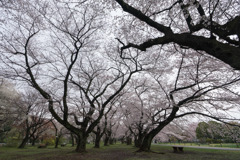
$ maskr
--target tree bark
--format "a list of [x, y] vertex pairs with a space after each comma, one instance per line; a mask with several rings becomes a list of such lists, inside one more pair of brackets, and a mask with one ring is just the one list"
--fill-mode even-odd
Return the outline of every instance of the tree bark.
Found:
[[22, 141], [18, 148], [24, 148], [29, 139], [30, 130], [27, 128], [25, 136]]
[[59, 143], [60, 139], [60, 137], [56, 137], [55, 142], [55, 148], [58, 148]]
[[100, 148], [100, 143], [101, 137], [96, 135], [95, 144], [94, 148]]
[[69, 134], [71, 135], [72, 147], [74, 147], [74, 138], [73, 133]]
[[35, 138], [33, 138], [32, 141], [32, 146], [35, 146], [35, 143], [37, 139]]
[[150, 151], [151, 144], [152, 140], [156, 134], [155, 135], [153, 134], [147, 134], [149, 135], [145, 136], [140, 146], [140, 149], [137, 151], [146, 151], [146, 152]]
[[28, 135], [26, 135], [22, 141], [18, 148], [24, 148], [27, 143], [29, 139]]
[[77, 146], [75, 150], [77, 152], [82, 153], [86, 152], [86, 146], [87, 140], [87, 136], [80, 136], [82, 137], [78, 136], [77, 139]]
[[140, 136], [135, 136], [134, 139], [134, 143], [135, 147], [139, 148], [141, 145], [143, 141], [143, 136], [139, 135]]
[[114, 144], [114, 138], [110, 138], [109, 140], [109, 144], [112, 145]]
[[[187, 47], [197, 50], [205, 51], [208, 54], [219, 59], [229, 65], [236, 70], [240, 70], [240, 65], [239, 61], [240, 59], [240, 55], [239, 40], [235, 42], [222, 43], [215, 38], [215, 39], [197, 35], [197, 36], [190, 33], [175, 34], [170, 27], [167, 27], [162, 24], [155, 21], [149, 17], [139, 10], [130, 5], [122, 0], [115, 0], [122, 8], [124, 11], [129, 13], [145, 23], [150, 26], [165, 34], [165, 36], [153, 39], [150, 39], [139, 45], [134, 44], [130, 43], [127, 45], [122, 47], [122, 50], [128, 48], [133, 47], [144, 51], [149, 48], [155, 45], [162, 45], [167, 44], [172, 42]], [[211, 29], [215, 34], [223, 39], [231, 35], [236, 35], [240, 36], [239, 29], [240, 23], [239, 22], [240, 16], [236, 16], [233, 20], [228, 21], [227, 23], [223, 25], [217, 24], [217, 27]], [[207, 27], [202, 26], [194, 31], [198, 31], [201, 29], [206, 29], [211, 30]], [[189, 28], [190, 30], [193, 28]]]
[[126, 139], [127, 141], [127, 145], [132, 145], [132, 137], [128, 136]]
[[106, 136], [104, 140], [104, 146], [108, 146], [109, 144], [109, 138], [111, 137], [107, 136]]

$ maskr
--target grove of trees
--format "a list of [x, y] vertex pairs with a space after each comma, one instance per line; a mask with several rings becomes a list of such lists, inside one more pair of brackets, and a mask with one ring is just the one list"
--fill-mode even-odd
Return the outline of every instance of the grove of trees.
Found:
[[209, 121], [208, 123], [204, 122], [200, 122], [198, 125], [198, 127], [196, 129], [196, 135], [200, 142], [207, 143], [236, 143], [237, 146], [239, 146], [240, 139], [240, 135], [239, 133], [240, 129], [239, 126], [233, 126], [235, 125], [239, 125], [240, 124], [232, 123], [233, 125], [232, 125], [220, 123], [213, 121]]
[[[239, 46], [240, 28], [239, 1], [213, 0], [142, 0], [138, 1], [128, 0], [104, 0], [100, 2], [91, 0], [81, 0], [77, 1], [67, 0], [37, 1], [39, 0], [21, 1], [4, 0], [0, 2], [0, 11], [2, 15], [0, 22], [0, 70], [0, 76], [21, 86], [21, 92], [29, 93], [28, 85], [34, 89], [24, 102], [24, 95], [19, 94], [22, 99], [18, 104], [24, 103], [26, 118], [32, 109], [31, 116], [36, 116], [36, 123], [32, 124], [25, 118], [25, 141], [19, 147], [24, 146], [29, 138], [36, 132], [38, 127], [49, 122], [41, 121], [42, 117], [55, 119], [60, 125], [65, 127], [76, 139], [76, 152], [85, 152], [87, 140], [91, 134], [95, 134], [95, 147], [99, 148], [100, 139], [104, 137], [105, 145], [113, 142], [114, 138], [118, 136], [130, 138], [134, 137], [135, 146], [141, 151], [149, 151], [153, 140], [163, 129], [173, 123], [178, 124], [204, 117], [211, 118], [222, 123], [238, 125], [239, 118], [235, 113], [240, 111], [239, 87], [240, 51]], [[61, 127], [55, 125], [56, 136], [61, 136]], [[214, 122], [215, 127], [219, 124]]]

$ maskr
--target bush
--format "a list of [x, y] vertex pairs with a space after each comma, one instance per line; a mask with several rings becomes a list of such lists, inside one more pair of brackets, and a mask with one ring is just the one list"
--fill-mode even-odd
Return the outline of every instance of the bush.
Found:
[[7, 135], [5, 141], [6, 141], [6, 145], [10, 147], [16, 147], [20, 144], [21, 140], [21, 137], [17, 129], [15, 128], [11, 130]]
[[11, 147], [16, 147], [20, 144], [20, 140], [15, 137], [8, 137], [6, 140], [6, 146]]
[[55, 144], [55, 137], [48, 137], [44, 139], [42, 143], [44, 144], [53, 145]]

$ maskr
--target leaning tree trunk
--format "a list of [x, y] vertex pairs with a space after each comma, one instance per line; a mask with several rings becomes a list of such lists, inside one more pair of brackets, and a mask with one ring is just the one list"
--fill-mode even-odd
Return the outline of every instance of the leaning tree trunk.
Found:
[[139, 152], [144, 151], [148, 152], [149, 150], [150, 152], [151, 143], [153, 139], [166, 125], [170, 123], [172, 119], [168, 121], [166, 121], [161, 124], [156, 128], [151, 131], [147, 134], [145, 135], [143, 139], [139, 150], [138, 150]]
[[24, 148], [27, 143], [29, 139], [29, 132], [30, 132], [28, 128], [25, 135], [25, 136], [18, 148]]
[[145, 136], [142, 142], [138, 151], [148, 151], [146, 152], [150, 151], [151, 144], [152, 140], [153, 139], [155, 135], [153, 134], [149, 134]]
[[27, 143], [29, 139], [28, 135], [26, 135], [22, 141], [18, 148], [24, 148]]
[[151, 143], [153, 138], [166, 126], [174, 119], [176, 114], [179, 109], [179, 107], [174, 106], [172, 111], [171, 113], [166, 120], [160, 123], [159, 124], [156, 128], [152, 130], [147, 134], [145, 135], [142, 143], [140, 147], [139, 151], [150, 151]]

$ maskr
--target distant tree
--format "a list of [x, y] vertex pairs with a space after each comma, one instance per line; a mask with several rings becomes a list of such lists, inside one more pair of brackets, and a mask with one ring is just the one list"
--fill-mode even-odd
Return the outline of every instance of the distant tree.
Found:
[[21, 111], [16, 107], [16, 103], [19, 102], [20, 98], [20, 96], [18, 92], [17, 92], [12, 84], [5, 79], [2, 79], [1, 77], [0, 82], [0, 141], [3, 141], [6, 137], [7, 133], [11, 130], [13, 125], [20, 120], [21, 116]]
[[117, 118], [116, 120], [115, 115], [117, 111], [117, 109], [112, 110], [114, 109], [112, 109], [109, 113], [108, 115], [105, 115], [105, 119], [106, 125], [104, 140], [104, 146], [108, 146], [109, 144], [113, 144], [113, 138], [114, 140], [113, 136], [114, 132], [113, 134], [113, 128], [117, 123]]
[[225, 141], [232, 142], [236, 143], [237, 147], [239, 147], [240, 139], [240, 130], [239, 123], [233, 122], [229, 125], [230, 124], [224, 124], [222, 128], [221, 129], [221, 134], [222, 132], [224, 139], [225, 137]]
[[219, 123], [215, 121], [208, 121], [207, 123], [205, 122], [201, 122], [199, 123], [197, 128], [196, 129], [196, 134], [198, 139], [203, 142], [214, 143], [229, 142], [233, 142], [237, 144], [237, 143], [239, 139], [240, 138], [238, 133], [239, 129], [238, 123], [234, 122], [223, 123]]
[[196, 134], [197, 138], [204, 142], [205, 141], [206, 143], [206, 139], [211, 137], [209, 131], [210, 133], [209, 128], [209, 127], [208, 123], [204, 122], [200, 122], [198, 125], [198, 127], [196, 129]]
[[69, 131], [63, 126], [56, 121], [52, 120], [51, 123], [53, 126], [55, 130], [55, 148], [58, 148], [59, 143], [61, 139], [64, 135], [69, 133]]
[[23, 133], [23, 138], [18, 148], [24, 148], [28, 141], [32, 138], [33, 142], [38, 138], [39, 138], [40, 134], [46, 131], [41, 129], [46, 125], [50, 123], [52, 121], [46, 116], [49, 116], [46, 104], [46, 101], [40, 97], [40, 95], [33, 92], [28, 92], [24, 94], [26, 95], [22, 95], [22, 102], [18, 104], [17, 104], [21, 111], [24, 116], [21, 118], [23, 118], [17, 125], [17, 126]]

